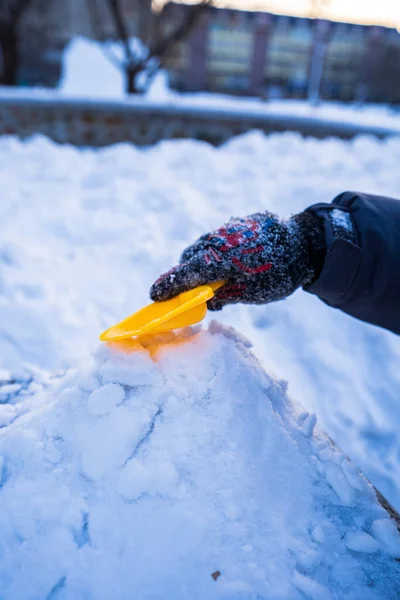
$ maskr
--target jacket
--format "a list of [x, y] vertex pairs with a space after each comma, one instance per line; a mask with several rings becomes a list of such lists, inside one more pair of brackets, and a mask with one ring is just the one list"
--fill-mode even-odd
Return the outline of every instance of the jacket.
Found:
[[[317, 204], [308, 209], [323, 218], [327, 251], [322, 270], [317, 280], [305, 288], [308, 292], [316, 295], [327, 304], [366, 322], [379, 326], [400, 334], [400, 200], [354, 192], [345, 192], [335, 198], [332, 204]], [[332, 225], [331, 214], [335, 208], [350, 214], [353, 227], [352, 241], [339, 236]]]

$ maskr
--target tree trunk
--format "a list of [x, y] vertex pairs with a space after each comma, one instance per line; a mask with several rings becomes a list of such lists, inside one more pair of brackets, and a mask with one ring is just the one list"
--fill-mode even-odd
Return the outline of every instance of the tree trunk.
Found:
[[133, 67], [126, 67], [125, 72], [125, 89], [127, 94], [140, 94], [141, 92], [137, 85], [137, 76], [143, 68]]
[[2, 54], [3, 71], [2, 73], [1, 82], [3, 85], [16, 86], [18, 82], [19, 56], [18, 39], [16, 28], [9, 24], [0, 24], [0, 46]]

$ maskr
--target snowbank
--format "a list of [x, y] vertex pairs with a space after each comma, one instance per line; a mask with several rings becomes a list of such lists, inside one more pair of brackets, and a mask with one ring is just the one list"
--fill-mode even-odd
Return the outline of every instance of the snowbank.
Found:
[[[83, 37], [75, 37], [69, 43], [64, 52], [63, 58], [62, 75], [58, 85], [58, 89], [62, 96], [66, 96], [70, 98], [80, 98], [106, 100], [111, 100], [127, 98], [124, 73], [120, 66], [124, 61], [124, 49], [119, 42], [99, 43]], [[146, 94], [146, 100], [166, 101], [172, 97], [174, 93], [169, 89], [167, 73], [161, 69], [151, 80], [151, 84]], [[131, 47], [134, 54], [139, 59], [145, 57], [147, 50], [139, 38], [132, 38]], [[142, 73], [138, 78], [138, 85], [144, 89], [148, 87], [147, 75]], [[155, 69], [154, 61], [148, 68]]]
[[[395, 196], [400, 188], [400, 140], [380, 141], [365, 136], [352, 141], [304, 139], [292, 133], [265, 136], [254, 131], [217, 149], [196, 141], [165, 142], [144, 150], [125, 143], [100, 150], [61, 147], [40, 136], [23, 143], [11, 137], [0, 137], [1, 224], [0, 253], [0, 355], [2, 368], [18, 369], [24, 361], [52, 371], [78, 366], [95, 347], [100, 332], [147, 303], [150, 284], [176, 261], [184, 248], [201, 234], [222, 224], [230, 215], [244, 215], [268, 208], [284, 217], [315, 202], [328, 201], [347, 188]], [[262, 307], [238, 306], [225, 309], [217, 318], [247, 334], [268, 371], [289, 382], [291, 396], [317, 415], [325, 430], [400, 511], [400, 463], [398, 441], [400, 426], [400, 339], [329, 308], [314, 297], [300, 291], [287, 301]]]
[[84, 96], [93, 98], [100, 97], [106, 99], [124, 97], [124, 86], [123, 73], [118, 67], [118, 61], [123, 61], [123, 50], [118, 43], [101, 44], [82, 37], [75, 37], [67, 46], [63, 55], [62, 76], [58, 86], [62, 92], [72, 97], [77, 96]]
[[248, 349], [248, 342], [214, 322], [208, 332], [188, 330], [168, 343], [153, 343], [146, 348], [133, 345], [101, 347], [95, 355], [95, 364], [67, 376], [58, 388], [37, 395], [34, 401], [22, 397], [14, 406], [21, 415], [0, 432], [1, 481], [0, 498], [0, 591], [3, 600], [50, 598], [143, 599], [257, 599], [397, 599], [400, 582], [400, 564], [393, 559], [400, 554], [400, 536], [365, 480], [327, 439], [313, 434], [315, 415], [295, 414], [286, 396], [286, 386], [266, 374]]
[[[126, 96], [124, 74], [120, 66], [124, 64], [124, 48], [120, 42], [98, 43], [83, 37], [75, 37], [69, 43], [64, 52], [63, 59], [62, 74], [59, 84], [60, 92], [70, 97], [77, 97], [96, 98], [105, 100], [122, 98]], [[133, 54], [139, 59], [145, 57], [147, 50], [143, 43], [137, 38], [132, 38], [130, 43]]]

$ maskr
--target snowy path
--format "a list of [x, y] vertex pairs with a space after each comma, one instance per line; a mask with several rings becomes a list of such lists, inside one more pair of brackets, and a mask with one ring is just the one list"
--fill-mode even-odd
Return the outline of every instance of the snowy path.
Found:
[[400, 537], [366, 481], [325, 437], [313, 435], [314, 415], [295, 415], [285, 393], [285, 385], [266, 375], [239, 336], [213, 322], [209, 332], [190, 333], [170, 344], [126, 353], [103, 345], [96, 354], [96, 362], [67, 376], [58, 389], [22, 400], [14, 406], [20, 416], [0, 433], [0, 595], [3, 600], [132, 600], [305, 600], [396, 600], [400, 584]]
[[[1, 226], [0, 247], [0, 352], [2, 368], [19, 368], [21, 359], [52, 370], [80, 364], [96, 345], [99, 332], [147, 302], [148, 288], [161, 271], [171, 266], [187, 243], [230, 217], [268, 208], [284, 216], [317, 201], [327, 201], [345, 189], [357, 189], [390, 195], [400, 195], [400, 140], [393, 139], [382, 143], [366, 137], [351, 142], [305, 140], [294, 134], [264, 136], [253, 132], [217, 149], [196, 141], [168, 142], [141, 151], [127, 144], [96, 151], [56, 146], [42, 137], [25, 144], [7, 136], [0, 139]], [[400, 429], [400, 340], [394, 336], [354, 321], [324, 306], [315, 298], [298, 291], [290, 300], [266, 307], [233, 307], [218, 315], [218, 319], [237, 328], [254, 342], [256, 355], [261, 358], [266, 369], [289, 381], [289, 394], [318, 415], [321, 424], [343, 450], [364, 470], [376, 486], [400, 509], [400, 453], [397, 434]]]

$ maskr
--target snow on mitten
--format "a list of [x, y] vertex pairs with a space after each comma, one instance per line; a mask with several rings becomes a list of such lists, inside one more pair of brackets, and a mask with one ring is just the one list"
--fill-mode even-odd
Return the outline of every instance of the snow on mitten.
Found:
[[166, 300], [197, 286], [225, 279], [226, 284], [218, 290], [208, 304], [209, 310], [220, 310], [224, 305], [238, 302], [258, 304], [267, 303], [285, 298], [301, 286], [308, 285], [317, 278], [322, 267], [326, 252], [322, 219], [311, 212], [304, 212], [285, 221], [268, 212], [254, 214], [243, 218], [233, 218], [221, 228], [211, 233], [206, 234], [183, 252], [180, 264], [161, 276], [153, 285], [150, 291], [151, 298], [155, 301]]

